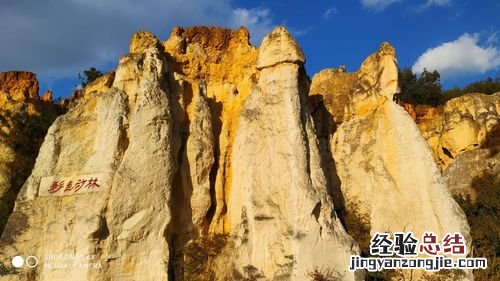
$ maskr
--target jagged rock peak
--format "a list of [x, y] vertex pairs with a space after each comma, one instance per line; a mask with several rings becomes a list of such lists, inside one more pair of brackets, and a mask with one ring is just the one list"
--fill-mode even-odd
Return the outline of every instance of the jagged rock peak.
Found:
[[0, 93], [10, 99], [17, 101], [25, 101], [29, 99], [38, 99], [39, 84], [35, 74], [31, 72], [21, 71], [12, 71], [8, 72], [0, 72]]
[[379, 59], [385, 55], [387, 55], [395, 57], [396, 55], [395, 49], [389, 42], [383, 41], [385, 42], [382, 42], [376, 54]]
[[165, 50], [164, 49], [163, 45], [161, 43], [157, 38], [156, 36], [149, 32], [145, 31], [137, 31], [132, 37], [130, 43], [130, 53], [142, 53], [151, 48], [156, 48], [161, 51]]
[[350, 97], [350, 101], [347, 114], [351, 116], [362, 116], [374, 111], [387, 100], [392, 100], [394, 94], [399, 93], [398, 78], [398, 69], [396, 56], [394, 48], [388, 42], [383, 42], [377, 51], [366, 58], [357, 73], [358, 81], [354, 94]]
[[232, 83], [236, 85], [243, 80], [243, 76], [249, 76], [256, 72], [255, 68], [258, 52], [257, 48], [251, 45], [249, 41], [249, 31], [244, 27], [234, 30], [224, 28], [196, 26], [187, 28], [175, 27], [169, 39], [163, 43], [168, 54], [170, 67], [175, 71], [185, 76], [184, 79], [193, 80], [190, 83], [197, 80], [204, 80], [214, 82]]
[[213, 48], [219, 50], [225, 50], [229, 48], [231, 42], [234, 41], [248, 45], [249, 45], [250, 34], [246, 27], [240, 27], [239, 29], [235, 30], [225, 28], [202, 26], [196, 26], [185, 28], [178, 26], [173, 28], [170, 38], [167, 42], [174, 43], [178, 45], [177, 47], [185, 50], [187, 44], [196, 43], [200, 44], [204, 48]]
[[337, 125], [355, 116], [362, 116], [374, 111], [387, 100], [392, 100], [393, 95], [399, 92], [398, 81], [398, 72], [397, 61], [394, 47], [387, 42], [383, 42], [377, 51], [368, 56], [357, 71], [353, 72], [345, 72], [345, 67], [341, 66], [336, 69], [326, 69], [319, 72], [313, 76], [309, 94], [311, 96], [319, 95], [318, 100], [323, 100], [326, 107]]
[[303, 65], [306, 61], [302, 50], [299, 45], [288, 31], [282, 26], [278, 26], [269, 34], [264, 38], [259, 50], [259, 56], [257, 62], [257, 69], [261, 69], [279, 64], [287, 62]]
[[399, 92], [398, 81], [398, 70], [395, 48], [387, 42], [382, 42], [377, 52], [372, 54], [363, 62], [358, 75], [361, 81], [366, 83], [369, 88], [367, 89], [373, 89], [378, 94], [392, 100], [393, 95]]
[[47, 90], [43, 95], [41, 98], [42, 101], [49, 102], [53, 102], [53, 92], [51, 90]]

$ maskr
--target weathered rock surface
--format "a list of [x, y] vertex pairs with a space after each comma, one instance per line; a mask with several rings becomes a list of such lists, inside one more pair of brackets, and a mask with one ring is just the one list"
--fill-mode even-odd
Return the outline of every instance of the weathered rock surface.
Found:
[[[247, 28], [241, 28], [235, 31], [229, 29], [205, 27], [198, 27], [184, 28], [176, 27], [168, 40], [164, 44], [166, 51], [171, 58], [169, 65], [174, 72], [170, 79], [172, 84], [173, 92], [179, 108], [173, 110], [180, 132], [184, 139], [189, 131], [189, 123], [194, 117], [193, 98], [199, 90], [203, 90], [210, 110], [214, 142], [214, 162], [210, 172], [212, 209], [207, 213], [204, 224], [209, 226], [209, 233], [227, 233], [229, 230], [226, 217], [227, 201], [232, 179], [232, 172], [231, 157], [234, 138], [234, 134], [238, 126], [242, 106], [258, 76], [256, 65], [258, 50], [249, 43], [249, 34]], [[200, 210], [206, 208], [203, 203]], [[187, 175], [191, 172], [183, 172]]]
[[261, 69], [283, 63], [294, 63], [301, 64], [305, 63], [305, 58], [299, 45], [285, 29], [284, 27], [277, 27], [274, 31], [264, 38], [261, 45], [256, 67]]
[[459, 155], [443, 172], [443, 176], [447, 186], [451, 193], [455, 195], [469, 195], [473, 201], [476, 197], [476, 193], [475, 189], [482, 187], [477, 185], [476, 180], [487, 174], [494, 175], [499, 182], [500, 180], [500, 153], [498, 153], [499, 146], [493, 148], [486, 148], [469, 151], [467, 151]]
[[31, 99], [38, 99], [38, 94], [39, 86], [38, 81], [35, 74], [30, 72], [25, 72], [13, 71], [11, 72], [0, 72], [0, 91], [4, 97], [10, 100], [19, 101], [25, 101]]
[[433, 152], [434, 158], [443, 171], [459, 155], [464, 152], [477, 149], [494, 141], [498, 142], [498, 138], [500, 129], [500, 93], [489, 95], [473, 93], [462, 96], [449, 101], [444, 105], [443, 113], [431, 119], [423, 120], [419, 122], [419, 128], [427, 141]]
[[40, 146], [47, 130], [53, 121], [61, 112], [60, 108], [47, 98], [40, 100], [38, 94], [38, 82], [35, 74], [27, 72], [0, 72], [0, 79], [0, 234], [14, 205], [15, 198], [21, 187], [31, 172]]
[[441, 106], [434, 107], [430, 105], [423, 104], [419, 104], [413, 105], [414, 104], [405, 103], [402, 101], [398, 101], [398, 104], [402, 106], [417, 124], [417, 125], [429, 122], [436, 119], [440, 117], [443, 113], [444, 108]]
[[[231, 230], [236, 237], [235, 246], [237, 253], [233, 262], [236, 270], [244, 277], [245, 267], [251, 266], [257, 270], [255, 274], [266, 280], [306, 280], [308, 271], [313, 270], [315, 266], [332, 268], [345, 280], [355, 280], [355, 275], [347, 270], [349, 255], [359, 253], [354, 241], [346, 233], [333, 211], [332, 202], [327, 193], [325, 176], [320, 165], [320, 157], [311, 117], [305, 112], [305, 101], [307, 94], [304, 90], [305, 74], [302, 69], [303, 61], [297, 60], [302, 53], [287, 31], [282, 28], [278, 28], [265, 38], [259, 52], [259, 61], [264, 61], [273, 56], [273, 63], [262, 64], [260, 78], [257, 85], [253, 87], [243, 107], [233, 149], [233, 180], [228, 205], [228, 213]], [[279, 58], [274, 57], [277, 54], [288, 54]]]
[[345, 108], [349, 101], [349, 97], [355, 89], [357, 81], [357, 74], [344, 72], [340, 69], [326, 69], [319, 72], [313, 76], [309, 93], [310, 97], [318, 96], [322, 97], [325, 105], [328, 111], [333, 117], [335, 124], [339, 125], [344, 121], [344, 117], [346, 110]]
[[[22, 271], [20, 279], [35, 275], [37, 280], [107, 280], [112, 277], [121, 280], [166, 280], [169, 257], [168, 228], [171, 218], [171, 197], [173, 178], [176, 171], [178, 143], [173, 132], [173, 121], [165, 77], [166, 65], [164, 53], [158, 49], [150, 48], [141, 53], [132, 53], [121, 58], [112, 89], [85, 97], [71, 110], [55, 122], [48, 132], [32, 174], [24, 186], [16, 203], [16, 208], [0, 241], [0, 257], [9, 257], [19, 254], [43, 257], [43, 264], [65, 263], [76, 268], [64, 269], [39, 266], [36, 271]], [[46, 257], [52, 254], [70, 254], [89, 255], [93, 257], [87, 262], [100, 263], [103, 268], [99, 270], [77, 267], [81, 260], [52, 260]], [[91, 192], [79, 192], [77, 180], [88, 180], [84, 186], [79, 186], [81, 190]], [[71, 179], [61, 183], [62, 178]]]
[[196, 91], [193, 98], [194, 100], [193, 115], [189, 127], [189, 136], [187, 140], [183, 162], [182, 172], [184, 173], [182, 177], [187, 182], [183, 183], [186, 200], [189, 200], [190, 206], [192, 211], [191, 216], [195, 231], [199, 234], [205, 234], [209, 226], [206, 218], [212, 203], [210, 191], [211, 189], [210, 173], [214, 164], [214, 159], [215, 147], [212, 120], [212, 116], [205, 93], [206, 89], [202, 87]]
[[105, 91], [111, 88], [113, 84], [115, 76], [115, 71], [110, 71], [97, 78], [86, 86], [84, 89], [74, 90], [70, 97], [61, 101], [61, 106], [65, 108], [70, 108], [75, 106], [78, 101], [85, 97], [93, 94], [99, 92]]
[[[470, 242], [469, 229], [463, 213], [448, 192], [427, 144], [409, 115], [391, 99], [398, 90], [395, 51], [388, 43], [383, 43], [379, 51], [368, 57], [357, 72], [345, 73], [343, 69], [321, 71], [310, 83], [304, 69], [305, 58], [299, 45], [284, 28], [278, 27], [264, 39], [260, 48], [250, 45], [248, 31], [205, 27], [177, 28], [166, 42], [161, 42], [152, 34], [142, 31], [132, 36], [129, 54], [122, 57], [116, 70], [94, 81], [67, 101], [69, 112], [58, 118], [48, 132], [31, 175], [24, 184], [6, 228], [0, 239], [0, 262], [8, 264], [14, 254], [41, 256], [42, 265], [33, 270], [23, 269], [0, 280], [185, 280], [196, 275], [192, 267], [211, 274], [201, 277], [213, 280], [308, 280], [307, 274], [316, 267], [332, 270], [343, 280], [362, 280], [362, 272], [348, 272], [349, 255], [359, 254], [359, 246], [346, 232], [337, 213], [357, 202], [361, 212], [369, 216], [371, 231], [413, 231], [418, 237], [426, 230], [442, 235], [446, 232], [460, 231]], [[78, 265], [78, 260], [60, 260], [56, 254], [88, 255], [91, 262], [103, 268], [53, 268], [54, 264]], [[16, 157], [11, 148], [0, 146], [0, 164]], [[16, 90], [19, 97], [30, 97], [29, 91]], [[223, 237], [224, 245], [215, 244], [213, 237]], [[487, 113], [482, 120], [492, 126]], [[8, 173], [0, 183], [11, 181]]]
[[332, 149], [337, 165], [337, 170], [342, 183], [342, 190], [347, 202], [358, 203], [363, 212], [371, 217], [371, 232], [398, 231], [402, 229], [406, 231], [412, 231], [419, 237], [426, 231], [430, 229], [442, 236], [447, 232], [459, 231], [470, 240], [468, 225], [463, 213], [447, 191], [446, 186], [425, 142], [411, 118], [397, 105], [389, 101], [375, 110], [372, 115], [367, 118], [354, 118], [350, 121], [342, 124], [337, 131], [332, 142]]
[[371, 233], [380, 232], [412, 231], [416, 237], [422, 237], [423, 232], [431, 230], [442, 238], [448, 232], [461, 232], [470, 244], [469, 227], [464, 213], [452, 198], [434, 161], [428, 146], [411, 117], [398, 105], [392, 101], [392, 95], [397, 92], [397, 68], [393, 48], [383, 43], [380, 50], [365, 61], [358, 72], [365, 74], [360, 76], [362, 86], [355, 91], [347, 107], [351, 115], [337, 129], [331, 143], [338, 174], [342, 183], [341, 187], [347, 209], [356, 207], [360, 213], [369, 217]]
[[378, 106], [394, 93], [398, 92], [397, 75], [398, 72], [397, 67], [394, 48], [389, 44], [385, 42], [380, 46], [379, 51], [369, 56], [363, 63], [358, 71], [351, 73], [346, 73], [343, 68], [323, 70], [313, 77], [309, 95], [312, 96], [318, 95], [322, 96], [327, 109], [332, 116], [336, 125], [340, 125], [343, 121], [348, 119], [355, 115], [364, 115], [372, 112], [373, 108]]

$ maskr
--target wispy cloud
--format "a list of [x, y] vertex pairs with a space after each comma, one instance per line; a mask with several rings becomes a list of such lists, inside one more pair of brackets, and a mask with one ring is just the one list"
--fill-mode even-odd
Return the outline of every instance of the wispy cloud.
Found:
[[247, 27], [252, 33], [251, 40], [253, 44], [258, 45], [264, 36], [268, 33], [272, 31], [273, 27], [271, 15], [269, 9], [259, 8], [249, 9], [237, 8], [232, 11], [231, 24], [233, 27], [243, 26]]
[[446, 6], [450, 6], [453, 4], [452, 1], [453, 0], [427, 0], [427, 1], [419, 6], [418, 5], [415, 9], [416, 12], [422, 12], [433, 6], [438, 6], [442, 7]]
[[497, 31], [495, 32], [490, 32], [487, 39], [486, 40], [486, 44], [489, 45], [498, 45], [500, 43], [499, 32]]
[[297, 29], [291, 28], [290, 31], [295, 37], [300, 37], [304, 36], [310, 32], [314, 28], [311, 26], [308, 27], [300, 29]]
[[298, 28], [294, 26], [291, 26], [288, 22], [288, 20], [284, 19], [286, 20], [282, 21], [280, 25], [286, 27], [289, 32], [295, 37], [301, 37], [306, 35], [315, 28], [313, 26], [301, 27]]
[[322, 17], [327, 20], [331, 18], [334, 15], [338, 14], [338, 9], [335, 7], [331, 7], [329, 8], [323, 13]]
[[419, 57], [413, 66], [413, 70], [419, 73], [425, 69], [433, 71], [437, 70], [441, 75], [445, 79], [468, 74], [477, 74], [500, 68], [500, 49], [497, 42], [497, 46], [491, 45], [494, 43], [495, 33], [486, 40], [486, 44], [482, 46], [479, 41], [481, 35], [477, 34], [471, 34], [465, 33], [457, 39], [449, 42], [444, 43], [434, 48], [430, 48]]
[[370, 9], [374, 11], [379, 12], [385, 9], [391, 5], [395, 3], [402, 1], [400, 0], [361, 0], [363, 7]]

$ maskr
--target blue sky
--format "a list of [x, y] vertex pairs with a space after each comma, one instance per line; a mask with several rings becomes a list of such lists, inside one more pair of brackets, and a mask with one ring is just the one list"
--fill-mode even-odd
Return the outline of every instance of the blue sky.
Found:
[[77, 74], [92, 65], [105, 72], [115, 67], [119, 57], [127, 52], [129, 39], [135, 30], [143, 29], [153, 32], [162, 40], [167, 39], [173, 26], [214, 25], [235, 28], [242, 24], [250, 28], [253, 44], [259, 45], [263, 36], [277, 25], [285, 25], [297, 39], [305, 52], [307, 60], [306, 69], [310, 76], [324, 68], [346, 65], [349, 72], [356, 70], [367, 55], [375, 51], [382, 41], [388, 41], [395, 46], [400, 67], [414, 66], [418, 71], [423, 68], [436, 69], [441, 72], [444, 87], [462, 86], [470, 82], [500, 75], [500, 2], [495, 0], [468, 1], [450, 0], [369, 0], [269, 1], [193, 0], [58, 0], [36, 1], [32, 0], [1, 0], [0, 5], [0, 71], [27, 70], [37, 73], [41, 84], [41, 92], [51, 88], [57, 96], [68, 96], [78, 83]]

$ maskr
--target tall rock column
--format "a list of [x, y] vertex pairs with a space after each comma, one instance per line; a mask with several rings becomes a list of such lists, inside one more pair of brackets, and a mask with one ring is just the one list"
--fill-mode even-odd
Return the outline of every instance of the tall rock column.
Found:
[[[351, 237], [347, 235], [333, 211], [333, 204], [327, 193], [325, 176], [321, 168], [317, 140], [313, 131], [311, 118], [305, 108], [306, 89], [304, 85], [306, 79], [303, 67], [305, 60], [301, 49], [288, 32], [282, 27], [278, 27], [263, 40], [260, 50], [257, 67], [260, 71], [260, 77], [257, 85], [253, 87], [244, 105], [235, 138], [232, 157], [233, 179], [229, 197], [227, 214], [231, 230], [235, 239], [234, 268], [241, 276], [250, 275], [268, 280], [307, 280], [307, 273], [316, 267], [333, 269], [343, 280], [356, 280], [354, 273], [348, 271], [349, 256], [358, 253], [357, 246]], [[237, 281], [239, 276], [233, 276]]]
[[113, 87], [122, 90], [127, 94], [129, 107], [126, 149], [115, 173], [106, 212], [110, 235], [106, 241], [102, 257], [109, 261], [109, 274], [122, 280], [167, 280], [167, 272], [169, 257], [169, 234], [168, 227], [171, 221], [171, 198], [174, 176], [177, 170], [178, 139], [173, 132], [173, 118], [171, 112], [171, 103], [166, 76], [166, 62], [162, 45], [151, 33], [139, 32], [134, 35], [131, 42], [130, 53], [120, 59]]
[[23, 268], [19, 274], [6, 276], [6, 280], [77, 280], [168, 280], [169, 254], [169, 225], [171, 221], [171, 193], [174, 175], [178, 169], [175, 157], [179, 148], [177, 138], [173, 131], [173, 119], [171, 115], [171, 103], [166, 80], [166, 64], [162, 46], [152, 34], [140, 32], [132, 37], [130, 53], [121, 58], [112, 88], [86, 95], [66, 114], [58, 118], [49, 130], [41, 149], [31, 176], [24, 185], [17, 200], [15, 209], [0, 240], [0, 261], [6, 264], [10, 263], [10, 258], [17, 255], [38, 257], [40, 264], [34, 269]]
[[372, 236], [375, 232], [412, 232], [421, 240], [423, 232], [432, 231], [442, 239], [447, 232], [460, 232], [470, 242], [469, 227], [464, 213], [451, 196], [432, 157], [430, 149], [410, 116], [392, 100], [392, 95], [397, 92], [397, 68], [394, 49], [384, 42], [378, 51], [367, 58], [358, 72], [359, 85], [351, 97], [346, 119], [338, 128], [332, 140], [332, 149], [337, 166], [337, 171], [342, 183], [341, 188], [347, 203], [347, 209], [358, 206], [360, 213], [369, 216]]

